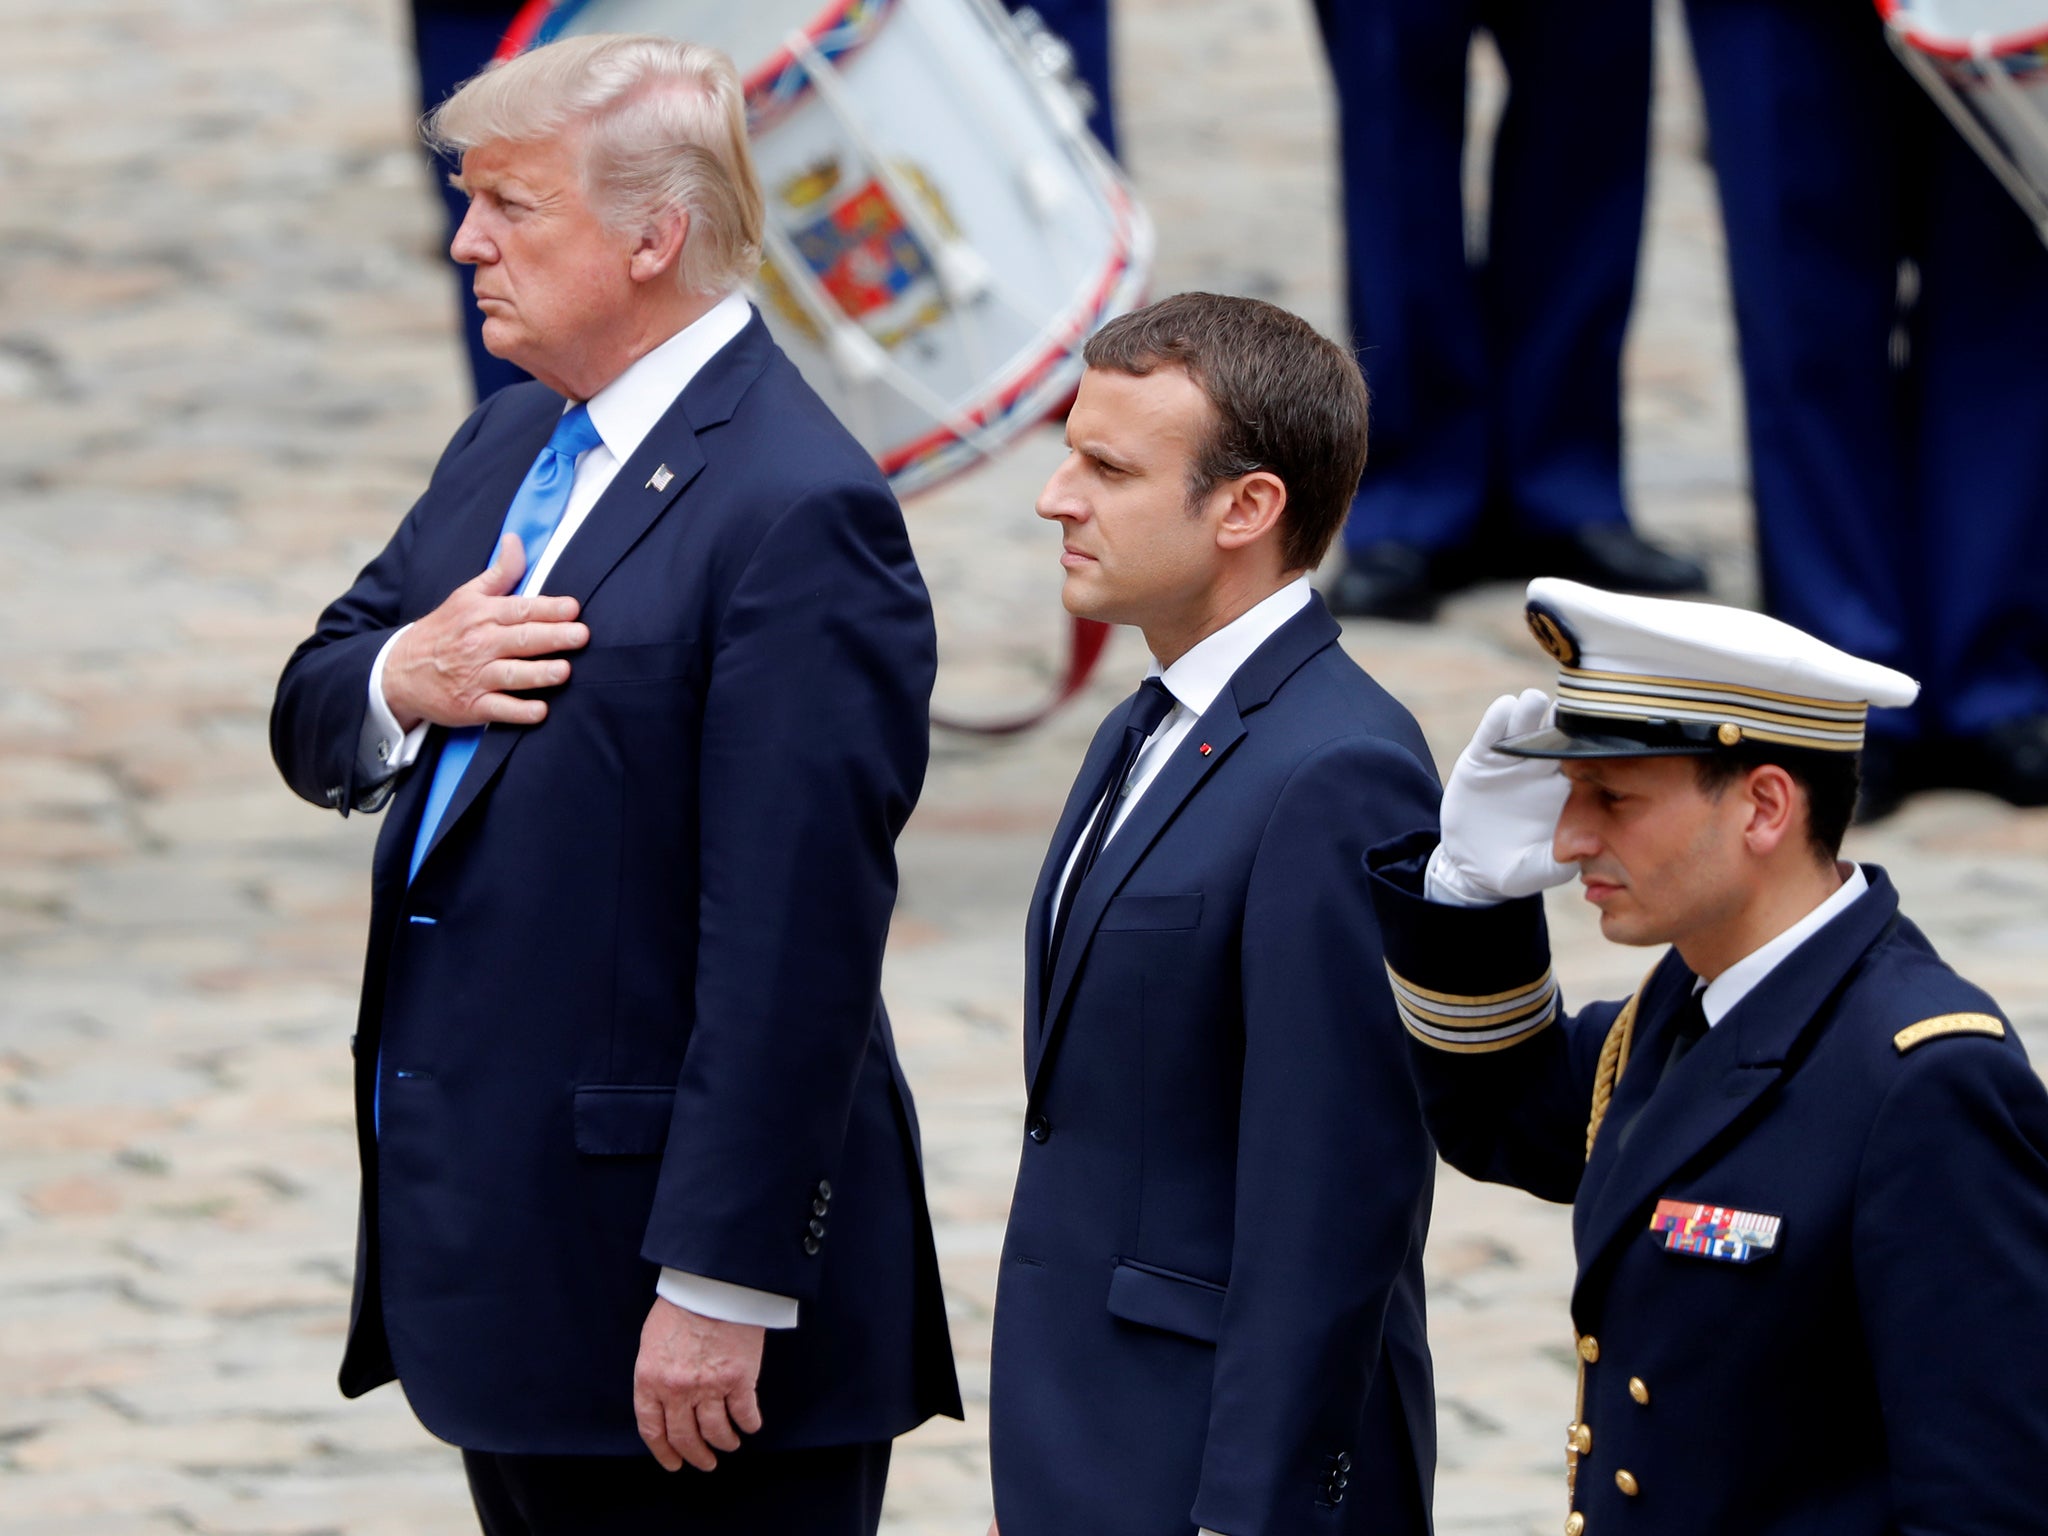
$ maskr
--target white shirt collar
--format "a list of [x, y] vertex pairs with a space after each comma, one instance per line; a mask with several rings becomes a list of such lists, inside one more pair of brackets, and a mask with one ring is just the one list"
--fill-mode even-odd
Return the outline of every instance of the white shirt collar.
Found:
[[1725, 970], [1706, 986], [1701, 997], [1702, 1010], [1710, 1026], [1715, 1025], [1796, 949], [1836, 917], [1868, 890], [1868, 881], [1860, 867], [1852, 862], [1841, 886], [1822, 903], [1801, 920]]
[[1155, 660], [1147, 675], [1157, 676], [1179, 704], [1197, 718], [1206, 711], [1236, 672], [1266, 640], [1309, 603], [1312, 590], [1308, 574], [1304, 574], [1274, 592], [1188, 650], [1171, 665], [1162, 669]]
[[706, 363], [744, 329], [752, 314], [746, 297], [736, 290], [720, 299], [707, 312], [636, 361], [588, 401], [589, 415], [606, 448], [619, 463], [625, 463]]

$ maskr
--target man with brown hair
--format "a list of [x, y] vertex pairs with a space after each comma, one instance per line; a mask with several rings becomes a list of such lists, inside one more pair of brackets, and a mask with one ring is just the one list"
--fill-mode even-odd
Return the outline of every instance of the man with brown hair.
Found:
[[[1909, 706], [1918, 684], [1771, 618], [1730, 608], [1620, 596], [1548, 577], [1529, 585], [1528, 621], [1558, 666], [1555, 704], [1538, 689], [1495, 701], [1449, 777], [1438, 836], [1418, 833], [1372, 851], [1373, 898], [1430, 1125], [1447, 1160], [1466, 1174], [1571, 1204], [1578, 1271], [1569, 1306], [1580, 1379], [1566, 1435], [1566, 1536], [1652, 1531], [1658, 1536], [1988, 1536], [2040, 1530], [2048, 1499], [2048, 1404], [2038, 1379], [2048, 1337], [2048, 1096], [1994, 1000], [1948, 967], [1906, 915], [1884, 870], [1840, 859], [1870, 709]], [[1566, 1011], [1552, 966], [1541, 891], [1577, 876], [1610, 942], [1666, 947], [1634, 997]]]
[[991, 1443], [996, 1511], [1003, 1536], [1157, 1536], [1200, 1529], [1229, 1536], [1426, 1531], [1434, 1455], [1433, 1394], [1423, 1323], [1421, 1259], [1434, 1167], [1376, 943], [1361, 855], [1373, 842], [1435, 821], [1437, 781], [1416, 722], [1339, 648], [1339, 628], [1307, 581], [1342, 521], [1366, 454], [1366, 390], [1351, 357], [1295, 316], [1254, 300], [1186, 293], [1115, 321], [1094, 337], [1067, 433], [1070, 453], [1042, 492], [1038, 512], [1061, 527], [1068, 610], [1142, 630], [1155, 662], [1138, 695], [1113, 711], [1091, 746], [1048, 853], [1027, 920], [1025, 1040], [1029, 1093], [1022, 1160], [1001, 1269], [991, 1371]]

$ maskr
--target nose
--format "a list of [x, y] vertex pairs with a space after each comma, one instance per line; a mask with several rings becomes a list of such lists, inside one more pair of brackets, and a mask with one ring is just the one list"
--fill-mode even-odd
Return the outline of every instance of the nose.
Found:
[[1035, 504], [1036, 515], [1048, 520], [1077, 519], [1084, 515], [1072, 486], [1072, 471], [1077, 459], [1071, 452], [1047, 481]]
[[496, 260], [496, 248], [483, 231], [479, 200], [472, 199], [462, 221], [451, 241], [450, 256], [457, 263], [474, 265]]
[[1590, 819], [1582, 803], [1582, 792], [1575, 787], [1566, 802], [1553, 833], [1552, 856], [1559, 863], [1576, 864], [1598, 856], [1602, 846], [1590, 823]]

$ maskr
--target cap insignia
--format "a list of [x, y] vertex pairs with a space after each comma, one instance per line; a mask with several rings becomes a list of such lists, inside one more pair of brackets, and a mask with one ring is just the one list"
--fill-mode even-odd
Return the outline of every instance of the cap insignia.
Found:
[[1525, 615], [1529, 628], [1542, 649], [1561, 665], [1570, 667], [1577, 664], [1581, 653], [1576, 638], [1558, 614], [1545, 604], [1533, 602], [1527, 605]]

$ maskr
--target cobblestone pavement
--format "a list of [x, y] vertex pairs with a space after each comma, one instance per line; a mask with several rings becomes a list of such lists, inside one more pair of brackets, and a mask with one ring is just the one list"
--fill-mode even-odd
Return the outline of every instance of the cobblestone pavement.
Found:
[[[0, 1529], [23, 1536], [360, 1536], [471, 1529], [454, 1456], [419, 1430], [395, 1389], [346, 1405], [332, 1385], [347, 1298], [354, 1189], [347, 1060], [373, 820], [325, 817], [289, 797], [268, 764], [263, 725], [274, 675], [289, 647], [398, 519], [462, 409], [446, 279], [434, 260], [434, 214], [409, 142], [399, 7], [372, 0], [12, 0], [0, 102], [0, 599], [7, 669], [0, 691]], [[941, 735], [926, 799], [903, 842], [904, 890], [886, 982], [920, 1104], [969, 1422], [927, 1426], [901, 1445], [887, 1523], [894, 1536], [979, 1536], [987, 1516], [983, 1407], [995, 1260], [1019, 1136], [1019, 915], [1046, 834], [1092, 724], [1142, 668], [1141, 646], [1120, 637], [1090, 695], [1040, 733], [995, 743]], [[1329, 327], [1338, 319], [1328, 98], [1303, 0], [1129, 0], [1122, 11], [1129, 158], [1161, 227], [1160, 291], [1198, 284], [1274, 297]], [[1564, 1213], [1445, 1175], [1429, 1263], [1442, 1394], [1441, 1530], [1460, 1536], [1554, 1531], [1562, 1517], [1561, 1431], [1569, 1410]], [[1749, 592], [1746, 516], [1718, 231], [1684, 60], [1668, 27], [1653, 229], [1630, 361], [1631, 476], [1643, 525], [1709, 560], [1724, 596]], [[1047, 686], [1061, 635], [1054, 542], [1029, 513], [1056, 446], [1046, 433], [1005, 462], [910, 509], [942, 615], [941, 706], [965, 716], [996, 714]], [[1952, 794], [1924, 799], [1854, 847], [1894, 868], [1920, 921], [2048, 1049], [2048, 818]], [[1417, 711], [1447, 764], [1487, 697], [1543, 678], [1505, 586], [1461, 596], [1434, 628], [1353, 624], [1346, 645]], [[1630, 985], [1645, 957], [1602, 947], [1576, 905], [1560, 904], [1561, 970], [1580, 997]]]

